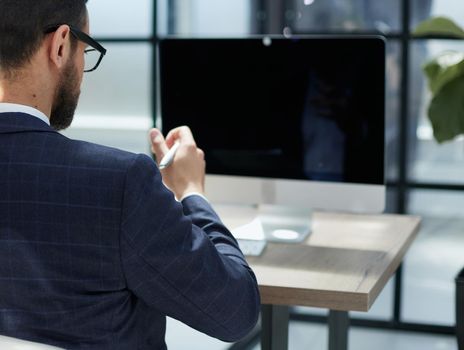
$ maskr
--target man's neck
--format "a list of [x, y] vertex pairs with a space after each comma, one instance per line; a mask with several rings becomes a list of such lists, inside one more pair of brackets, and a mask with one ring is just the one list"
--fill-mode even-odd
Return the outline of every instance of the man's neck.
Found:
[[32, 69], [27, 72], [23, 72], [17, 75], [13, 78], [7, 79], [0, 77], [0, 102], [19, 104], [32, 107], [42, 112], [49, 118], [51, 113], [51, 98], [45, 94], [49, 90], [41, 83], [40, 74], [35, 74]]

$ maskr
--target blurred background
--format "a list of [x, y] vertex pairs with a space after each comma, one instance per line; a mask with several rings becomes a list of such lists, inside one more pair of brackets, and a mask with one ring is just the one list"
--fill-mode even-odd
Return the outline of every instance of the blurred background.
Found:
[[[90, 0], [88, 4], [91, 23], [91, 34], [109, 50], [98, 71], [85, 75], [80, 103], [73, 126], [63, 133], [72, 138], [90, 141], [139, 153], [149, 153], [147, 130], [154, 125], [157, 116], [156, 89], [156, 38], [171, 35], [189, 37], [242, 37], [265, 34], [297, 35], [302, 34], [325, 34], [358, 35], [380, 33], [387, 38], [387, 89], [386, 134], [388, 198], [387, 212], [417, 214], [423, 217], [423, 225], [398, 274], [389, 283], [369, 313], [351, 313], [354, 327], [350, 330], [350, 348], [357, 349], [383, 348], [388, 349], [457, 349], [454, 338], [454, 278], [464, 263], [464, 138], [440, 145], [434, 141], [431, 127], [426, 115], [428, 102], [430, 98], [421, 68], [425, 61], [445, 50], [458, 50], [464, 53], [464, 42], [445, 38], [414, 38], [410, 32], [421, 21], [435, 15], [445, 15], [464, 27], [464, 0], [249, 0], [139, 0], [130, 2], [121, 0]], [[327, 345], [323, 311], [296, 307], [290, 329], [290, 349], [325, 349]], [[199, 349], [227, 349], [230, 345], [209, 338], [169, 319], [167, 339], [171, 349], [192, 349], [192, 343]], [[385, 329], [405, 330], [403, 334]], [[259, 345], [251, 345], [252, 349], [259, 349]]]

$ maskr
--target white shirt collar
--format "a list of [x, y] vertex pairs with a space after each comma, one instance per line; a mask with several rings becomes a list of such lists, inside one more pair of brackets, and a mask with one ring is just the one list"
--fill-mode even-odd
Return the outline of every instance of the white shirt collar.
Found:
[[38, 110], [34, 108], [29, 106], [11, 103], [0, 103], [0, 113], [24, 113], [36, 117], [44, 122], [48, 125], [50, 125], [50, 124], [49, 120], [45, 114]]

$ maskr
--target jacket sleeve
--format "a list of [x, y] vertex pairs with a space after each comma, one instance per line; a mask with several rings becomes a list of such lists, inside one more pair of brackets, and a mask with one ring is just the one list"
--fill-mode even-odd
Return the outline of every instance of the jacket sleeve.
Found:
[[173, 194], [163, 185], [161, 176], [154, 162], [147, 156], [139, 155], [127, 171], [123, 201], [120, 242], [122, 263], [128, 287], [134, 294], [155, 310], [180, 321], [204, 333], [225, 341], [235, 341], [245, 336], [256, 324], [260, 308], [259, 293], [255, 276], [247, 264], [234, 239], [207, 202], [199, 196], [188, 197], [182, 204], [176, 201]]

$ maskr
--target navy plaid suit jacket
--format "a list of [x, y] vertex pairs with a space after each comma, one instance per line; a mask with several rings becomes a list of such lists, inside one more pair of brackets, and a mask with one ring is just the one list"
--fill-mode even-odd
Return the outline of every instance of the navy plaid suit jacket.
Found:
[[155, 163], [148, 157], [66, 138], [35, 117], [19, 113], [1, 113], [0, 122], [0, 334], [71, 349], [165, 349], [165, 315], [173, 317], [200, 331], [225, 341], [234, 341], [246, 335], [255, 324], [259, 313], [259, 294], [255, 277], [233, 238], [208, 203], [199, 196], [192, 196], [179, 203], [163, 185]]

